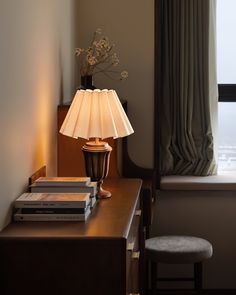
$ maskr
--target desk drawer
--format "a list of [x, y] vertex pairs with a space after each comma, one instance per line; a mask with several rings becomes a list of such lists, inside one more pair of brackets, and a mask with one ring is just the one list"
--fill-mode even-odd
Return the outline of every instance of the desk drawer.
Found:
[[[139, 209], [139, 195], [142, 182], [136, 179], [122, 179], [110, 180], [106, 179], [106, 188], [112, 192], [112, 198], [98, 201], [90, 216], [86, 222], [26, 222], [10, 223], [0, 234], [0, 259], [1, 263], [0, 274], [0, 285], [1, 295], [32, 295], [32, 289], [34, 295], [48, 295], [55, 294], [60, 295], [73, 294], [120, 295], [135, 294], [139, 293], [143, 295], [142, 290], [136, 291], [138, 285], [137, 274], [143, 267], [136, 266], [139, 259], [137, 253], [140, 249], [143, 254], [143, 245], [140, 241], [141, 232], [139, 228], [142, 223], [139, 210], [135, 216], [135, 210]], [[126, 250], [128, 245], [130, 250]]]
[[136, 250], [138, 251], [133, 251], [131, 255], [128, 272], [127, 273], [127, 288], [128, 294], [139, 293], [139, 278], [140, 260], [140, 250]]
[[138, 293], [139, 289], [139, 276], [140, 254], [140, 241], [139, 243], [140, 238], [139, 234], [140, 230], [141, 215], [142, 213], [138, 206], [137, 206], [132, 222], [129, 234], [127, 241], [127, 262], [126, 267], [127, 289], [127, 294], [129, 294]]

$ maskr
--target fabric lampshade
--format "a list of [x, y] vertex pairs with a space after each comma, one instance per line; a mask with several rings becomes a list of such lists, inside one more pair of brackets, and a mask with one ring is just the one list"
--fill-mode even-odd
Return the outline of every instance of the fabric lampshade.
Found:
[[106, 89], [102, 90], [97, 89], [93, 90], [86, 89], [88, 90], [78, 90], [77, 92], [59, 132], [70, 137], [76, 138], [80, 137], [85, 139], [94, 138], [100, 138], [102, 139], [111, 137], [116, 138], [127, 136], [133, 133], [134, 131], [129, 121], [117, 95], [115, 91]]

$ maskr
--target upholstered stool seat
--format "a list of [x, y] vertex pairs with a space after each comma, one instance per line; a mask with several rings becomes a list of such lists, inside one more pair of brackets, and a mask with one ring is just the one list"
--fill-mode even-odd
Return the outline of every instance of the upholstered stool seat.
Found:
[[[190, 236], [161, 236], [148, 239], [145, 242], [146, 256], [149, 261], [151, 261], [151, 285], [152, 289], [156, 289], [157, 271], [157, 263], [176, 264], [194, 264], [194, 278], [186, 280], [195, 280], [195, 289], [200, 290], [202, 287], [202, 261], [206, 260], [212, 256], [213, 250], [211, 243], [204, 239], [196, 237]], [[170, 280], [175, 280], [173, 279], [167, 279]]]

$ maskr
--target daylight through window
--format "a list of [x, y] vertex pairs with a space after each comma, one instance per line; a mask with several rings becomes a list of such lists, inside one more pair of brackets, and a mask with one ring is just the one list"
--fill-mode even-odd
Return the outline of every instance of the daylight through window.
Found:
[[[236, 20], [235, 14], [236, 8], [236, 0], [217, 0], [217, 69], [218, 83], [223, 91], [220, 91], [218, 122], [219, 126], [218, 140], [219, 138], [218, 151], [218, 172], [229, 171], [236, 171], [236, 55], [236, 34], [235, 36]], [[222, 93], [226, 93], [227, 95], [223, 97]]]

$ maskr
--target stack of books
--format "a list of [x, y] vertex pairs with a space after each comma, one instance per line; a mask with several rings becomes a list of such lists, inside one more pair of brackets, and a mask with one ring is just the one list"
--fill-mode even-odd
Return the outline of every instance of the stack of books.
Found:
[[15, 221], [85, 221], [90, 214], [91, 210], [91, 204], [92, 200], [89, 193], [24, 193], [15, 201], [14, 205], [15, 209], [14, 218]]
[[97, 183], [91, 181], [90, 177], [39, 177], [30, 188], [31, 193], [24, 193], [16, 200], [14, 205], [15, 209], [14, 218], [15, 221], [55, 221], [64, 220], [85, 221], [88, 217], [92, 208], [96, 205]]

